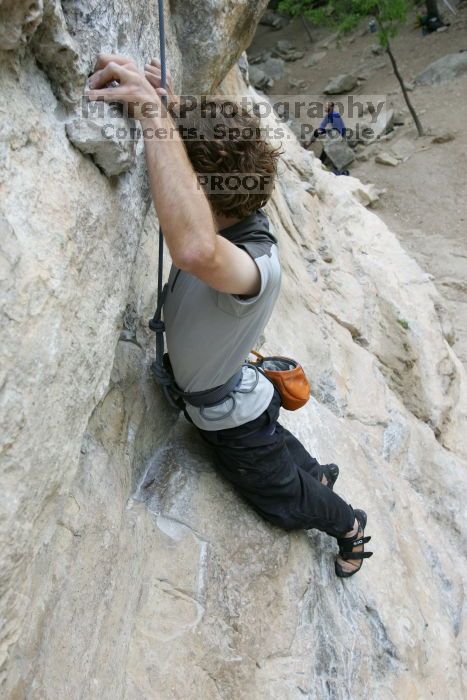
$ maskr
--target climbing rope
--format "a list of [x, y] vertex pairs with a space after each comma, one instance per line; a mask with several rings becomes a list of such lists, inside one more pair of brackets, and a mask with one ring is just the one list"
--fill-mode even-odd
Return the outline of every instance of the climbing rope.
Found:
[[[165, 298], [167, 291], [167, 284], [163, 285], [163, 272], [164, 240], [161, 225], [159, 228], [158, 251], [158, 268], [157, 301], [156, 309], [153, 317], [149, 322], [149, 328], [156, 333], [156, 356], [154, 361], [151, 366], [151, 370], [156, 380], [161, 386], [169, 402], [173, 405], [173, 400], [169, 392], [169, 389], [173, 383], [173, 378], [164, 365], [163, 357], [164, 355], [164, 343], [165, 325], [161, 318]], [[159, 46], [161, 70], [161, 88], [166, 89], [167, 84], [165, 22], [164, 21], [164, 0], [158, 0], [159, 36]], [[165, 96], [161, 96], [161, 100], [162, 104], [167, 104], [167, 100]]]
[[[232, 398], [232, 405], [230, 409], [222, 418], [226, 417], [233, 412], [236, 402], [233, 392], [241, 381], [242, 375], [242, 368], [238, 371], [224, 384], [205, 391], [195, 392], [183, 392], [177, 385], [170, 367], [170, 362], [166, 356], [167, 363], [164, 359], [165, 339], [165, 325], [162, 319], [162, 312], [168, 288], [168, 284], [163, 285], [163, 265], [164, 243], [163, 233], [160, 225], [159, 234], [157, 300], [157, 306], [153, 317], [149, 322], [149, 328], [156, 333], [156, 357], [150, 368], [155, 379], [161, 387], [169, 403], [180, 411], [179, 400], [186, 401], [202, 409], [206, 405], [216, 405], [224, 401], [228, 398]], [[164, 0], [158, 0], [160, 57], [161, 71], [161, 88], [166, 89], [167, 85], [166, 55], [165, 51], [166, 45], [164, 17]], [[161, 100], [162, 105], [167, 106], [167, 96], [162, 95]], [[258, 372], [255, 368], [257, 374], [255, 387], [258, 380]], [[244, 392], [252, 391], [254, 387]]]
[[[161, 87], [166, 90], [166, 72], [165, 31], [164, 8], [164, 0], [158, 0], [159, 33], [159, 45], [161, 69]], [[158, 285], [158, 302], [157, 306], [159, 307], [159, 300], [162, 295], [163, 263], [163, 254], [164, 250], [163, 246], [164, 242], [163, 235], [161, 227], [159, 227], [159, 240]], [[162, 101], [164, 104], [165, 100], [163, 97]]]

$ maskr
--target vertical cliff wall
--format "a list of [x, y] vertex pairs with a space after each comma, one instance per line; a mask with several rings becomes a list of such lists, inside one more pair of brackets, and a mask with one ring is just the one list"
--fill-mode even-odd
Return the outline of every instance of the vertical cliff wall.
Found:
[[[0, 561], [0, 689], [7, 698], [157, 698], [349, 698], [462, 697], [461, 655], [465, 525], [466, 407], [465, 373], [445, 338], [451, 338], [440, 299], [430, 281], [368, 207], [374, 194], [352, 178], [335, 178], [292, 139], [286, 143], [277, 191], [268, 209], [280, 246], [285, 275], [277, 312], [262, 341], [267, 350], [295, 355], [302, 360], [313, 382], [313, 398], [304, 410], [283, 418], [318, 458], [341, 464], [340, 488], [354, 505], [367, 508], [376, 554], [359, 576], [346, 583], [334, 578], [332, 542], [323, 534], [285, 533], [262, 522], [214, 472], [208, 456], [190, 427], [167, 408], [147, 374], [154, 343], [145, 326], [154, 302], [157, 224], [149, 200], [141, 143], [123, 157], [118, 142], [103, 157], [122, 174], [108, 176], [95, 155], [87, 155], [68, 139], [87, 74], [98, 52], [119, 51], [143, 61], [157, 52], [157, 17], [148, 3], [54, 2], [12, 3], [0, 3], [0, 88], [3, 104], [0, 146], [0, 278], [2, 299]], [[215, 87], [239, 55], [265, 3], [211, 2], [173, 3], [167, 16], [169, 61], [177, 83], [193, 90]], [[237, 95], [248, 89], [233, 70], [221, 89]], [[211, 38], [205, 36], [206, 17], [215, 17]], [[201, 63], [198, 43], [208, 42]]]

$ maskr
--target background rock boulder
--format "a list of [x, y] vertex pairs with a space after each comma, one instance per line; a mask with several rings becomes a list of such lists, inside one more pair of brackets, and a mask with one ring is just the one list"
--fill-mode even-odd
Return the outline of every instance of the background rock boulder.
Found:
[[435, 61], [417, 76], [415, 80], [415, 84], [426, 85], [432, 85], [454, 79], [467, 72], [467, 51], [457, 53], [449, 54]]
[[324, 94], [334, 95], [349, 92], [355, 88], [358, 82], [357, 77], [352, 74], [341, 74], [332, 79], [326, 85], [323, 90]]
[[332, 164], [337, 170], [341, 170], [350, 164], [355, 159], [355, 155], [352, 149], [346, 144], [344, 140], [337, 141], [333, 141], [325, 142], [324, 147], [325, 154]]

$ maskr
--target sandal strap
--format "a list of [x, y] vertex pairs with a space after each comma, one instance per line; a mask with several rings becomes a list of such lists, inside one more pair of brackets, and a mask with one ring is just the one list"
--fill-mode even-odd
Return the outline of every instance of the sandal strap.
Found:
[[337, 542], [340, 550], [345, 551], [351, 551], [354, 547], [366, 544], [371, 540], [371, 536], [362, 537], [354, 539], [352, 538], [338, 538]]
[[358, 552], [340, 552], [339, 556], [343, 559], [346, 560], [360, 560], [364, 559], [369, 558], [373, 555], [373, 552], [368, 552], [360, 551]]

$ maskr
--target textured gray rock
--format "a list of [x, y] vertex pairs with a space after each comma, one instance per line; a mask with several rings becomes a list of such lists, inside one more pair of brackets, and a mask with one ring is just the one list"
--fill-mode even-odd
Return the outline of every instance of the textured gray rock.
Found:
[[3, 0], [0, 4], [0, 51], [9, 51], [27, 43], [42, 21], [43, 15], [43, 0]]
[[338, 141], [329, 141], [324, 144], [324, 150], [327, 157], [336, 169], [341, 170], [355, 160], [355, 155], [353, 151], [344, 141], [340, 140]]
[[375, 162], [379, 164], [390, 166], [397, 166], [400, 161], [396, 156], [384, 151], [375, 156]]
[[404, 162], [408, 160], [413, 154], [416, 150], [416, 146], [413, 140], [406, 138], [402, 138], [392, 144], [390, 150], [390, 154], [396, 157], [399, 161]]
[[296, 61], [304, 57], [304, 51], [299, 51], [293, 43], [286, 40], [279, 40], [272, 51], [272, 55], [279, 57], [288, 62]]
[[466, 73], [467, 73], [467, 51], [457, 53], [449, 54], [437, 60], [431, 64], [415, 78], [415, 84], [426, 85], [430, 85], [437, 84], [454, 79]]
[[96, 165], [108, 176], [118, 175], [133, 168], [136, 163], [136, 148], [137, 140], [134, 136], [137, 124], [125, 118], [108, 117], [111, 111], [108, 105], [103, 105], [104, 113], [101, 119], [88, 117], [76, 119], [66, 124], [66, 133], [72, 144], [83, 153], [91, 156]]
[[266, 74], [259, 65], [253, 65], [249, 67], [249, 79], [252, 85], [256, 88], [260, 90], [264, 90], [274, 85], [274, 81], [269, 77]]
[[277, 13], [270, 9], [266, 9], [262, 15], [259, 21], [260, 24], [272, 27], [273, 29], [277, 30], [281, 29], [287, 25], [289, 21], [288, 17], [284, 15]]
[[195, 92], [202, 94], [213, 92], [227, 72], [250, 43], [259, 20], [267, 4], [267, 0], [259, 0], [255, 2], [240, 2], [233, 0], [172, 0], [171, 7], [179, 45], [183, 46], [184, 59], [182, 88], [185, 93]]
[[78, 45], [69, 33], [65, 17], [60, 0], [44, 0], [44, 11], [42, 21], [32, 38], [32, 46], [37, 61], [47, 74], [59, 99], [72, 104], [78, 101], [82, 91], [82, 86], [86, 76], [86, 62], [80, 60], [80, 55]]
[[250, 67], [249, 74], [250, 80], [253, 86], [262, 90], [273, 87], [275, 81], [283, 77], [285, 64], [283, 59], [269, 56], [265, 61], [255, 64]]
[[304, 80], [294, 78], [290, 78], [289, 77], [288, 82], [289, 87], [295, 89], [302, 90], [306, 89], [308, 83]]
[[237, 62], [237, 64], [241, 72], [243, 78], [246, 84], [250, 86], [249, 71], [249, 66], [248, 59], [246, 51], [244, 51]]
[[393, 130], [394, 120], [394, 109], [384, 109], [378, 116], [376, 123], [372, 124], [371, 127], [373, 129], [374, 137], [377, 139], [387, 134]]
[[318, 49], [319, 48], [326, 49], [334, 48], [338, 43], [340, 38], [339, 31], [328, 36], [324, 41], [320, 42]]
[[[61, 698], [145, 700], [202, 699], [403, 698], [462, 697], [463, 581], [465, 574], [466, 373], [447, 341], [450, 332], [440, 313], [442, 301], [431, 282], [377, 216], [363, 206], [375, 200], [371, 190], [353, 178], [336, 178], [290, 137], [285, 141], [279, 182], [268, 212], [280, 243], [285, 279], [275, 318], [264, 334], [264, 350], [298, 356], [312, 380], [313, 398], [299, 414], [284, 414], [283, 420], [320, 460], [341, 464], [339, 487], [355, 505], [367, 506], [376, 554], [349, 583], [333, 577], [333, 544], [324, 534], [285, 533], [261, 521], [214, 472], [209, 456], [190, 427], [168, 409], [147, 373], [155, 344], [146, 327], [153, 310], [157, 257], [157, 224], [149, 200], [143, 156], [137, 153], [134, 168], [112, 182], [68, 142], [62, 112], [81, 78], [70, 71], [71, 85], [61, 84], [52, 67], [38, 68], [31, 37], [21, 29], [14, 66], [8, 53], [0, 67], [0, 91], [10, 111], [2, 116], [0, 215], [1, 370], [0, 611], [0, 696], [17, 700], [54, 700]], [[66, 25], [79, 54], [78, 65], [92, 65], [98, 44], [107, 51], [114, 43], [138, 60], [154, 50], [156, 18], [145, 2], [128, 5], [63, 4]], [[179, 46], [168, 16], [169, 64], [180, 82]], [[235, 72], [222, 87], [228, 95], [246, 90]], [[229, 16], [216, 14], [221, 39]], [[204, 23], [210, 3], [198, 12]]]
[[326, 54], [325, 50], [321, 52], [315, 52], [308, 56], [305, 62], [305, 66], [308, 67], [313, 67], [319, 63], [326, 55]]
[[358, 83], [357, 76], [350, 74], [341, 74], [331, 79], [328, 83], [323, 90], [324, 94], [329, 94], [331, 95], [344, 93], [349, 92], [356, 87]]
[[248, 59], [250, 65], [253, 65], [264, 62], [266, 60], [272, 56], [270, 55], [272, 55], [270, 51], [262, 51], [252, 56], [249, 56]]
[[394, 116], [394, 126], [403, 126], [406, 122], [406, 112], [404, 111], [395, 111]]
[[455, 133], [450, 131], [446, 131], [446, 132], [438, 134], [432, 138], [432, 143], [437, 144], [442, 144], [447, 143], [452, 141], [456, 139], [456, 135]]
[[256, 68], [262, 70], [266, 76], [274, 81], [282, 78], [284, 74], [284, 66], [285, 64], [283, 59], [279, 58], [270, 57], [263, 62], [257, 65]]
[[360, 126], [359, 139], [361, 142], [370, 143], [382, 139], [393, 131], [394, 125], [394, 109], [383, 109], [375, 120], [366, 123], [361, 122]]

